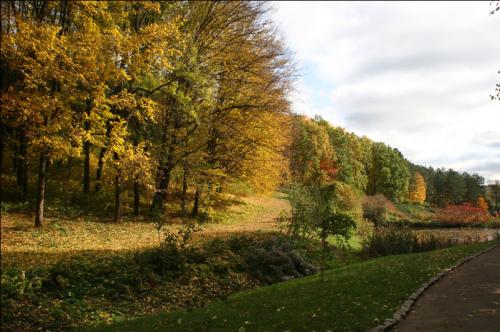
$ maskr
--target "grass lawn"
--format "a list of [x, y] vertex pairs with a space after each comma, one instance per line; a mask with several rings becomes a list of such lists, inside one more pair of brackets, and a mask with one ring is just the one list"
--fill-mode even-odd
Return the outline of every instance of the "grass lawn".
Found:
[[325, 272], [323, 285], [318, 275], [294, 280], [235, 294], [223, 301], [214, 302], [203, 308], [179, 311], [149, 316], [108, 326], [99, 326], [88, 331], [315, 331], [365, 331], [391, 315], [404, 300], [423, 283], [442, 270], [452, 265], [461, 259], [485, 248], [500, 244], [499, 239], [492, 242], [454, 247], [431, 252], [383, 257], [350, 265]]

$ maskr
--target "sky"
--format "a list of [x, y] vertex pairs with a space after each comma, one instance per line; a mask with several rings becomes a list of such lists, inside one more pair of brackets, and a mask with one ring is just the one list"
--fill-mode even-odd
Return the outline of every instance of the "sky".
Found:
[[274, 2], [273, 18], [297, 66], [299, 75], [290, 99], [295, 112], [310, 116], [319, 115], [335, 126], [340, 126], [359, 135], [364, 135], [398, 149], [412, 162], [426, 166], [452, 168], [462, 172], [478, 173], [488, 180], [500, 180], [500, 101], [492, 101], [490, 97], [500, 79], [500, 13], [488, 15], [493, 8], [489, 1], [476, 2]]

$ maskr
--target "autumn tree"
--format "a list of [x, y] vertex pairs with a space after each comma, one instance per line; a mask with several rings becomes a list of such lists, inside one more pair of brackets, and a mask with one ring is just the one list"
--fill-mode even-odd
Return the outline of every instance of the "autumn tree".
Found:
[[485, 197], [479, 196], [475, 205], [483, 210], [487, 213], [489, 208], [488, 204], [484, 198]]
[[412, 203], [421, 204], [425, 201], [426, 197], [426, 185], [425, 181], [423, 177], [420, 173], [416, 172], [413, 176], [411, 180], [409, 191], [409, 201]]
[[348, 133], [344, 128], [328, 126], [328, 131], [331, 143], [335, 150], [336, 154], [336, 160], [338, 167], [338, 179], [353, 186], [358, 189], [364, 191], [367, 189], [368, 181], [368, 175], [366, 165], [371, 157], [371, 153], [370, 148], [371, 142], [362, 139], [352, 133]]
[[72, 61], [70, 40], [67, 35], [69, 24], [68, 14], [69, 2], [43, 4], [15, 2], [11, 4], [11, 16], [8, 21], [11, 26], [7, 29], [2, 29], [2, 60], [15, 75], [15, 79], [2, 95], [2, 117], [10, 118], [9, 112], [16, 112], [17, 125], [26, 130], [32, 148], [39, 152], [38, 183], [35, 225], [40, 227], [43, 223], [47, 169], [49, 158], [55, 159], [61, 156], [70, 154], [81, 138], [74, 114], [71, 110], [72, 96], [77, 90], [80, 79]]
[[[186, 37], [187, 53], [171, 76], [175, 83], [171, 92], [165, 99], [165, 122], [157, 129], [160, 136], [156, 188], [151, 209], [153, 213], [162, 212], [167, 195], [172, 174], [179, 166], [192, 177], [195, 190], [194, 215], [197, 210], [202, 192], [217, 190], [230, 179], [238, 178], [255, 179], [257, 171], [263, 171], [263, 166], [270, 170], [271, 163], [263, 163], [266, 159], [278, 161], [283, 133], [284, 118], [280, 116], [289, 111], [285, 96], [289, 78], [288, 61], [280, 43], [273, 34], [270, 23], [263, 18], [267, 10], [263, 3], [235, 2], [224, 3], [200, 2], [183, 4], [184, 18], [183, 33]], [[195, 155], [203, 159], [194, 162], [195, 167], [186, 167], [184, 160]]]
[[325, 127], [313, 120], [300, 116], [296, 116], [293, 124], [292, 133], [292, 140], [290, 148], [290, 163], [291, 171], [294, 181], [307, 185], [323, 182], [328, 175], [322, 165], [329, 164], [335, 160], [335, 152], [329, 141], [328, 133]]

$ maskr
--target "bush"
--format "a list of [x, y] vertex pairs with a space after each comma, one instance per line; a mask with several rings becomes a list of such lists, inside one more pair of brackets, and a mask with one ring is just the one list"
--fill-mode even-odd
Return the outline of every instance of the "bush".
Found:
[[304, 260], [304, 258], [295, 251], [292, 245], [289, 241], [282, 241], [271, 240], [256, 244], [247, 248], [244, 254], [246, 266], [251, 274], [263, 282], [269, 284], [294, 278], [310, 275], [318, 272], [318, 268]]
[[364, 198], [363, 203], [363, 217], [372, 221], [376, 225], [382, 225], [386, 224], [389, 218], [389, 212], [396, 210], [393, 205], [383, 194], [377, 194], [373, 196], [368, 196]]
[[437, 221], [446, 223], [469, 224], [481, 222], [486, 222], [490, 219], [487, 213], [484, 209], [466, 204], [461, 205], [451, 205], [444, 208], [436, 215]]

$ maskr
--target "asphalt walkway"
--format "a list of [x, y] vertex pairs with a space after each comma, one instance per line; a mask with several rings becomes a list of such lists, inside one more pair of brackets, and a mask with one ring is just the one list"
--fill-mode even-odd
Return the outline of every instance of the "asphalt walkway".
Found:
[[500, 246], [467, 262], [448, 274], [442, 279], [425, 291], [417, 301], [403, 321], [394, 327], [393, 331], [403, 332], [416, 331], [424, 332], [445, 331], [460, 332], [464, 331], [479, 332], [500, 332]]

